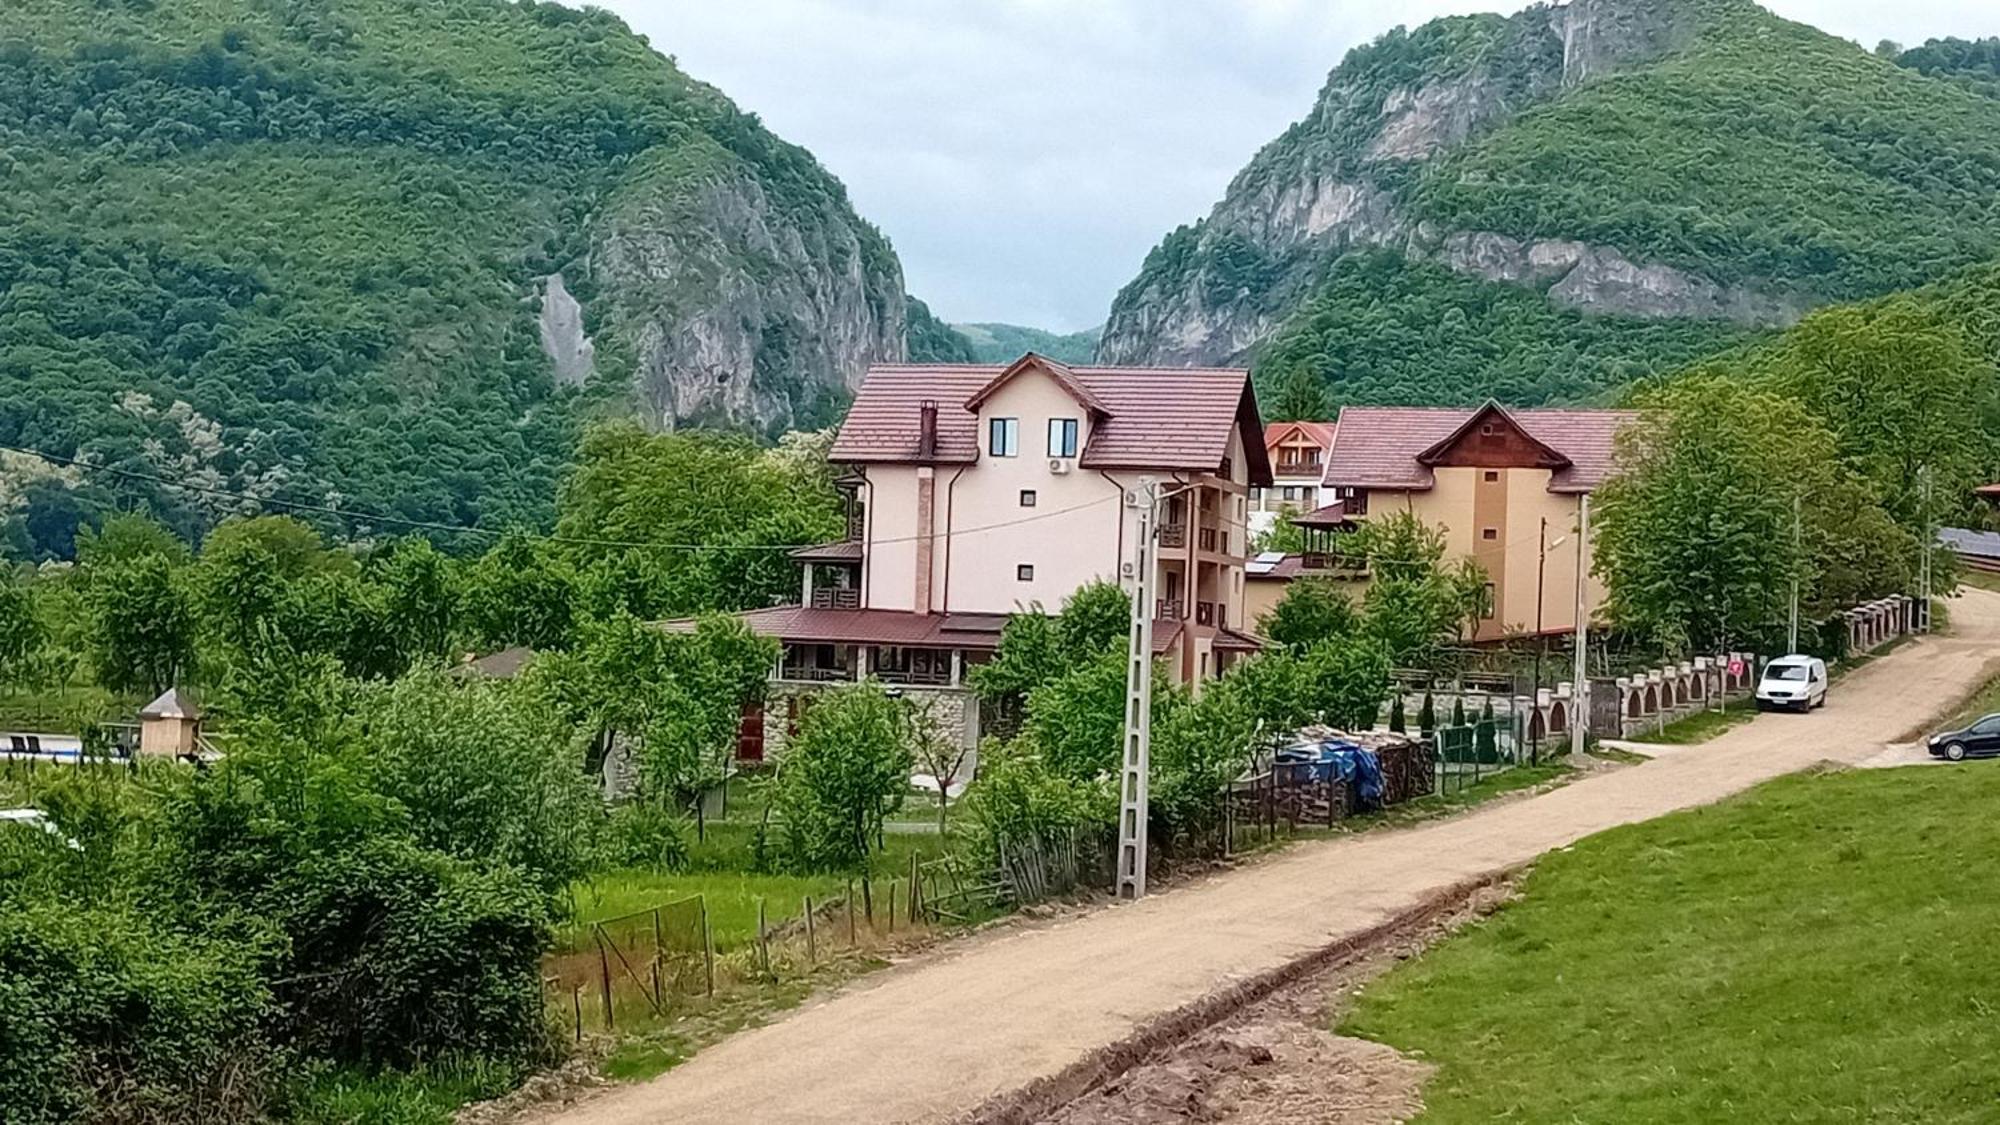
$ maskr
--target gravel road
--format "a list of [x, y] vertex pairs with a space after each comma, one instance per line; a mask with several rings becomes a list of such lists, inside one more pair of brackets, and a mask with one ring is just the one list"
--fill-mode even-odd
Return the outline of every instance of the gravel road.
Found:
[[1825, 761], [1852, 765], [1875, 757], [1974, 689], [2000, 651], [2000, 595], [1969, 589], [1953, 606], [1954, 635], [1923, 639], [1842, 679], [1824, 709], [1807, 715], [1769, 714], [1690, 750], [1429, 825], [1297, 846], [1263, 863], [1123, 905], [1041, 926], [1005, 927], [864, 979], [769, 1026], [736, 1035], [652, 1082], [620, 1088], [534, 1118], [563, 1125], [636, 1125], [643, 1122], [919, 1122], [947, 1120], [1064, 1067], [1220, 987], [1276, 968], [1396, 916], [1455, 884], [1511, 868], [1598, 831], [1726, 797], [1757, 783]]

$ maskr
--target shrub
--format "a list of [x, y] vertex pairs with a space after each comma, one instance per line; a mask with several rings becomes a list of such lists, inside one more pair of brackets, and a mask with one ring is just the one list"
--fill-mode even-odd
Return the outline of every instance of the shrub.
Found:
[[254, 928], [223, 941], [177, 935], [128, 908], [40, 902], [0, 912], [0, 1087], [0, 1117], [13, 1125], [39, 1125], [91, 1120], [125, 1120], [170, 1123], [254, 1118], [262, 1104], [275, 1059], [259, 1031], [272, 999], [260, 970], [275, 944]]
[[873, 681], [826, 693], [805, 714], [798, 737], [778, 769], [772, 807], [781, 819], [783, 848], [792, 866], [806, 870], [849, 870], [865, 865], [870, 841], [879, 830], [884, 814], [898, 806], [908, 787], [913, 761], [901, 706]]
[[662, 873], [684, 870], [688, 864], [689, 851], [684, 822], [680, 816], [656, 803], [640, 801], [623, 804], [612, 810], [604, 825], [598, 850], [600, 866], [612, 868], [641, 868]]
[[959, 823], [971, 852], [982, 864], [998, 865], [1002, 844], [1030, 840], [1058, 840], [1088, 823], [1110, 823], [1115, 812], [1114, 791], [1103, 782], [1083, 782], [1051, 770], [1031, 739], [1018, 738], [1006, 745], [990, 739], [982, 746], [979, 774], [962, 799]]
[[1426, 691], [1419, 713], [1419, 728], [1423, 736], [1427, 738], [1433, 735], [1437, 727], [1435, 708], [1433, 698], [1430, 692]]
[[1398, 693], [1393, 700], [1389, 716], [1389, 730], [1396, 733], [1404, 733], [1406, 729], [1405, 707], [1403, 697]]

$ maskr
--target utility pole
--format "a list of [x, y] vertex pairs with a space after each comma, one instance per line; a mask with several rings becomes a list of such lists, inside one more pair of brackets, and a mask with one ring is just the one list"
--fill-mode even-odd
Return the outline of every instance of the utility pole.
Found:
[[1921, 583], [1921, 601], [1918, 608], [1922, 631], [1929, 633], [1931, 620], [1932, 559], [1936, 538], [1936, 532], [1932, 525], [1931, 486], [1930, 466], [1926, 463], [1920, 467], [1923, 538], [1920, 561]]
[[1586, 580], [1588, 559], [1587, 550], [1589, 531], [1589, 493], [1582, 493], [1579, 498], [1579, 514], [1577, 534], [1577, 554], [1575, 584], [1574, 705], [1578, 713], [1571, 716], [1571, 754], [1579, 760], [1584, 753], [1584, 738], [1589, 716], [1589, 689], [1586, 665], [1587, 635]]
[[1798, 653], [1799, 609], [1799, 570], [1802, 564], [1802, 498], [1800, 493], [1794, 492], [1794, 554], [1792, 558], [1792, 577], [1787, 654]]
[[1120, 898], [1134, 900], [1145, 897], [1147, 877], [1148, 782], [1150, 758], [1150, 709], [1152, 682], [1152, 635], [1156, 510], [1159, 498], [1155, 478], [1142, 476], [1135, 491], [1138, 516], [1134, 583], [1128, 644], [1128, 676], [1120, 800], [1117, 893]]
[[[1536, 648], [1533, 683], [1531, 689], [1531, 708], [1539, 708], [1539, 692], [1543, 661], [1547, 645], [1543, 610], [1546, 556], [1549, 544], [1547, 538], [1547, 519], [1544, 515], [1540, 521], [1538, 544], [1537, 592], [1536, 605]], [[1538, 757], [1540, 737], [1533, 742], [1531, 753]]]

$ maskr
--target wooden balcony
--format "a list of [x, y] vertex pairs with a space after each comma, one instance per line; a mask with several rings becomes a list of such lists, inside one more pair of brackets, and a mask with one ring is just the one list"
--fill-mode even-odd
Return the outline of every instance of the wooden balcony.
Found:
[[1156, 604], [1155, 619], [1166, 621], [1179, 621], [1185, 619], [1185, 606], [1183, 602], [1177, 599], [1157, 599]]
[[828, 588], [817, 588], [812, 591], [811, 607], [817, 609], [860, 609], [860, 591], [856, 589]]
[[1187, 525], [1183, 523], [1162, 524], [1158, 530], [1158, 543], [1160, 547], [1172, 549], [1185, 549], [1187, 542]]

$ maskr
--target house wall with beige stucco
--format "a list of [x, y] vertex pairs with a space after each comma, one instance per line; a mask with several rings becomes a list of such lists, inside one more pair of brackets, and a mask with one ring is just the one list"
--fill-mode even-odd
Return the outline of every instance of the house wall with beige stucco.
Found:
[[[1486, 640], [1534, 632], [1536, 626], [1537, 572], [1542, 518], [1546, 518], [1550, 546], [1540, 584], [1542, 604], [1541, 626], [1545, 633], [1574, 629], [1575, 582], [1579, 541], [1576, 534], [1579, 505], [1577, 495], [1550, 493], [1551, 471], [1538, 468], [1453, 467], [1435, 468], [1433, 489], [1417, 491], [1370, 491], [1369, 511], [1372, 518], [1399, 511], [1411, 512], [1426, 523], [1446, 530], [1446, 559], [1473, 557], [1486, 570], [1495, 594], [1494, 615], [1482, 624], [1477, 639]], [[1585, 544], [1586, 604], [1593, 616], [1605, 600], [1605, 585], [1589, 571]], [[1494, 482], [1483, 479], [1489, 472], [1498, 478]], [[1490, 527], [1496, 538], [1484, 538]]]

